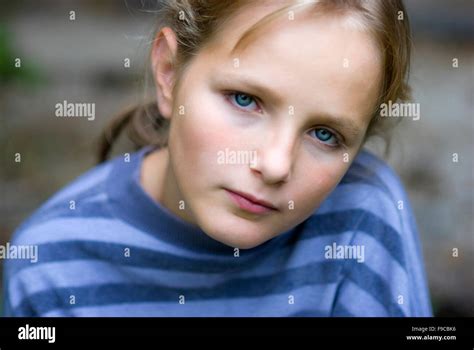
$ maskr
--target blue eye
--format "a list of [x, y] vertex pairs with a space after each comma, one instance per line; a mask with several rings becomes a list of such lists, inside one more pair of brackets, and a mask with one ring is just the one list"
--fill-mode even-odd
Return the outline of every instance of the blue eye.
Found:
[[257, 104], [255, 100], [256, 99], [251, 96], [243, 93], [239, 93], [237, 92], [229, 95], [233, 101], [237, 104], [238, 107], [245, 108], [249, 106], [250, 106], [253, 102], [256, 106]]
[[323, 128], [319, 128], [311, 131], [313, 133], [314, 131], [314, 134], [318, 140], [330, 146], [337, 146], [338, 142], [337, 138], [334, 133], [333, 133], [327, 129]]

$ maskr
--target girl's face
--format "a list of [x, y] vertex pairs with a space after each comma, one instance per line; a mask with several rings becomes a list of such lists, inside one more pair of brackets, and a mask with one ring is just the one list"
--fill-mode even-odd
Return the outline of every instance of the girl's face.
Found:
[[[245, 10], [230, 21], [211, 45], [201, 50], [182, 75], [179, 89], [169, 102], [171, 123], [168, 149], [169, 161], [166, 184], [176, 188], [164, 190], [174, 194], [163, 199], [164, 205], [175, 208], [180, 200], [184, 200], [184, 210], [174, 211], [184, 219], [198, 225], [211, 237], [232, 247], [252, 248], [292, 228], [310, 216], [334, 188], [346, 172], [361, 146], [381, 87], [381, 66], [380, 53], [372, 35], [357, 28], [356, 20], [328, 15], [312, 18], [277, 21], [266, 29], [242, 52], [231, 54], [232, 49], [242, 34], [255, 22], [278, 7], [268, 5]], [[160, 110], [166, 111], [166, 100], [160, 99]], [[158, 81], [158, 89], [164, 85]]]

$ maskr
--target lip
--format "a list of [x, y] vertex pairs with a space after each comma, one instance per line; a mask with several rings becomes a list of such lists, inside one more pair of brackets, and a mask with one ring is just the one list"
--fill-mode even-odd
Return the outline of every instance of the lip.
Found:
[[262, 214], [278, 210], [278, 209], [269, 202], [261, 199], [259, 199], [252, 195], [247, 193], [226, 189], [226, 191], [237, 206], [238, 206], [242, 209], [252, 213], [258, 214]]

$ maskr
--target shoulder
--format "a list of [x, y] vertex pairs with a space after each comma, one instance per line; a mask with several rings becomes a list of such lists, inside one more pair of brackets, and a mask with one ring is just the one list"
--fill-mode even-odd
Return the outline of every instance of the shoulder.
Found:
[[309, 225], [313, 228], [315, 234], [331, 235], [347, 245], [357, 243], [374, 252], [385, 255], [384, 261], [397, 264], [402, 270], [407, 268], [406, 251], [403, 241], [416, 235], [416, 228], [412, 221], [413, 215], [406, 194], [398, 177], [388, 164], [369, 152], [363, 150], [355, 160], [344, 177], [334, 190], [311, 217]]
[[[112, 165], [111, 161], [94, 167], [77, 178], [53, 195], [19, 226], [13, 235], [12, 242], [19, 243], [31, 241], [39, 238], [38, 235], [42, 233], [42, 238], [46, 240], [48, 235], [54, 235], [58, 233], [53, 230], [42, 230], [43, 224], [47, 227], [50, 223], [54, 223], [60, 226], [61, 219], [79, 219], [95, 216], [108, 215], [104, 209], [103, 204], [106, 200], [106, 182], [109, 176]], [[35, 237], [30, 236], [34, 230]]]
[[[58, 287], [69, 273], [79, 273], [63, 267], [75, 259], [87, 259], [91, 255], [88, 243], [95, 237], [100, 236], [101, 227], [109, 227], [113, 218], [107, 207], [107, 194], [105, 190], [105, 186], [111, 170], [111, 161], [93, 168], [80, 176], [55, 194], [30, 216], [22, 225], [17, 228], [8, 244], [10, 255], [5, 260], [4, 269], [5, 307], [4, 314], [14, 316], [37, 316], [41, 314], [40, 308], [42, 304], [32, 300], [43, 290]], [[10, 254], [15, 250], [15, 255]]]
[[[338, 297], [334, 314], [373, 315], [385, 316], [424, 315], [431, 314], [426, 284], [422, 255], [414, 216], [405, 190], [397, 174], [388, 164], [368, 151], [362, 151], [355, 160], [342, 180], [320, 207], [309, 219], [306, 225], [311, 228], [310, 235], [317, 237], [327, 237], [328, 250], [340, 250], [342, 254], [342, 266]], [[357, 260], [353, 257], [343, 255], [357, 251]]]
[[332, 214], [341, 216], [343, 212], [351, 213], [346, 217], [354, 224], [362, 219], [362, 216], [371, 217], [371, 221], [375, 226], [380, 220], [400, 234], [404, 229], [403, 225], [410, 224], [412, 213], [407, 194], [400, 179], [394, 170], [384, 161], [368, 151], [363, 150], [356, 158], [343, 178], [333, 191], [314, 214]]

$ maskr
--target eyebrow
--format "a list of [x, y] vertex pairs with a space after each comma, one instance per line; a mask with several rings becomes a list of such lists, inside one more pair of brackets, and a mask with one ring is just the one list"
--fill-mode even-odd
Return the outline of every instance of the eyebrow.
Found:
[[242, 73], [237, 73], [224, 71], [224, 72], [218, 71], [213, 74], [218, 77], [217, 79], [221, 82], [232, 84], [240, 83], [245, 86], [256, 92], [259, 92], [260, 94], [265, 96], [274, 102], [280, 104], [284, 102], [284, 97], [280, 94], [274, 91], [270, 88], [259, 82], [247, 75]]
[[[348, 118], [344, 118], [331, 115], [332, 114], [319, 113], [317, 118], [322, 122], [333, 126], [339, 130], [341, 130], [350, 138], [355, 139], [361, 135], [362, 135], [362, 129], [354, 122]], [[345, 138], [344, 135], [341, 136]]]
[[[263, 84], [255, 80], [246, 74], [223, 71], [218, 71], [214, 73], [220, 83], [237, 84], [241, 84], [252, 91], [245, 91], [250, 94], [257, 94], [260, 96], [264, 96], [276, 104], [282, 104], [284, 100], [283, 94], [282, 95]], [[346, 118], [322, 112], [311, 118], [311, 120], [318, 120], [319, 122], [331, 125], [338, 129], [343, 131], [352, 138], [356, 138], [362, 134], [362, 129], [353, 121], [349, 118]]]

